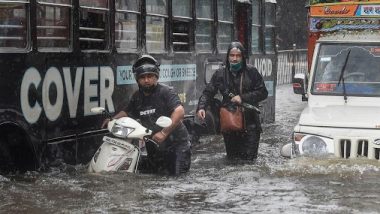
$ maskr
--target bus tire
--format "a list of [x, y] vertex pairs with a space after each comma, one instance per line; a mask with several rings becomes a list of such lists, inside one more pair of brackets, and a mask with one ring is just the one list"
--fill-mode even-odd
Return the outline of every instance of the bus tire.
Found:
[[36, 156], [34, 148], [31, 143], [27, 136], [26, 132], [16, 126], [8, 126], [0, 128], [0, 133], [2, 133], [0, 137], [0, 169], [1, 173], [19, 172], [23, 173], [29, 171], [37, 170], [38, 165]]
[[15, 169], [13, 157], [9, 148], [8, 141], [7, 143], [6, 136], [2, 135], [0, 137], [0, 173], [8, 173], [12, 171], [12, 169]]

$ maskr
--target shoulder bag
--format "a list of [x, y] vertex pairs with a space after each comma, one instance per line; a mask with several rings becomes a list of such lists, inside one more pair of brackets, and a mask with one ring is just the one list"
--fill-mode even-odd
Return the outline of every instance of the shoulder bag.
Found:
[[[235, 132], [242, 132], [245, 130], [244, 123], [244, 117], [243, 110], [241, 106], [233, 105], [229, 105], [231, 106], [222, 106], [220, 109], [220, 129], [222, 133]], [[242, 82], [244, 74], [244, 71], [241, 75], [240, 82], [240, 94], [242, 94]]]

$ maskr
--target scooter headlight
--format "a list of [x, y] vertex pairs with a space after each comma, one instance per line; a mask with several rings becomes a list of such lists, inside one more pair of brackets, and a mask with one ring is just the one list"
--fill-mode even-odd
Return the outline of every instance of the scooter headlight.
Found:
[[134, 131], [134, 129], [133, 128], [125, 127], [115, 124], [112, 128], [111, 132], [113, 132], [111, 133], [117, 137], [124, 138], [128, 136], [128, 135]]
[[301, 154], [317, 155], [326, 154], [329, 152], [328, 149], [328, 147], [325, 141], [321, 138], [317, 136], [307, 136], [301, 140], [299, 147]]

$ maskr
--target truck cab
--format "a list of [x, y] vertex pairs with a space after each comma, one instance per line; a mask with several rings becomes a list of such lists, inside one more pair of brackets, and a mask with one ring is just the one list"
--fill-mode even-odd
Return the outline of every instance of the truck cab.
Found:
[[309, 75], [295, 74], [293, 85], [294, 93], [302, 95], [302, 100], [307, 101], [307, 105], [301, 114], [298, 122], [293, 131], [293, 141], [282, 148], [281, 155], [290, 157], [301, 155], [332, 155], [339, 158], [357, 158], [362, 157], [379, 160], [380, 146], [380, 33], [365, 32], [361, 34], [357, 33], [338, 33], [319, 38], [316, 43], [314, 51]]

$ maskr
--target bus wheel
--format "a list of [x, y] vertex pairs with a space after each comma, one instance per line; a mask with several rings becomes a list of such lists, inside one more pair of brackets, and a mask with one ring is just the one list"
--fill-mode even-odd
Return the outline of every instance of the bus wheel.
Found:
[[5, 136], [0, 136], [0, 173], [8, 173], [15, 169], [16, 168], [14, 162], [13, 157], [10, 151], [8, 143]]
[[27, 171], [36, 170], [38, 165], [36, 160], [35, 152], [31, 144], [27, 139], [27, 137], [24, 131], [18, 128], [13, 126], [9, 126], [1, 130], [0, 133], [2, 133], [0, 137], [0, 174], [18, 172], [23, 173]]

